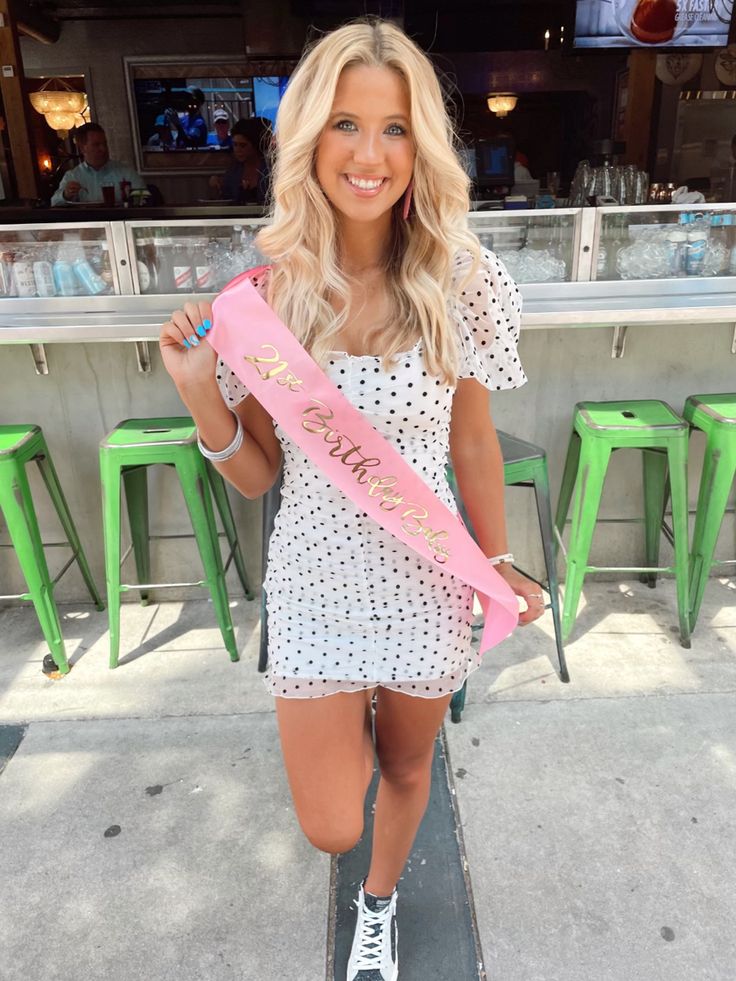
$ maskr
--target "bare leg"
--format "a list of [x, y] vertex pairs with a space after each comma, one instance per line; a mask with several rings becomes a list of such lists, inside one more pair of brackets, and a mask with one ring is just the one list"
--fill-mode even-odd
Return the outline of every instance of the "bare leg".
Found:
[[374, 824], [372, 858], [365, 886], [366, 890], [374, 895], [387, 896], [391, 894], [403, 870], [429, 799], [434, 742], [444, 717], [451, 695], [428, 699], [410, 696], [379, 687], [377, 700], [376, 739], [381, 776], [377, 794]]
[[306, 836], [315, 847], [333, 854], [350, 850], [362, 836], [365, 795], [373, 774], [374, 750], [371, 734], [370, 701], [372, 690], [336, 694], [312, 699], [276, 698], [276, 710], [285, 766], [298, 819]]

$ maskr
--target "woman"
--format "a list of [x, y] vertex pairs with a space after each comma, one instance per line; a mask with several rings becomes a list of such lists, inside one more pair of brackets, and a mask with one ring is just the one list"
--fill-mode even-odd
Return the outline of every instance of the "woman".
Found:
[[229, 169], [222, 176], [213, 176], [210, 180], [210, 187], [217, 191], [220, 197], [238, 204], [265, 204], [268, 190], [268, 168], [265, 161], [265, 155], [272, 134], [267, 120], [258, 116], [247, 119], [241, 119], [233, 125], [231, 132], [231, 143], [234, 160]]
[[[521, 299], [503, 267], [467, 230], [468, 181], [454, 150], [452, 129], [430, 61], [399, 29], [381, 20], [352, 23], [324, 37], [303, 58], [282, 100], [277, 121], [272, 223], [258, 234], [258, 247], [275, 262], [251, 282], [333, 382], [448, 507], [455, 510], [443, 470], [449, 446], [458, 483], [481, 549], [528, 608], [519, 620], [529, 623], [543, 613], [539, 587], [513, 570], [508, 553], [503, 508], [503, 463], [488, 407], [488, 389], [516, 387], [526, 381], [515, 352]], [[481, 659], [470, 646], [473, 590], [395, 539], [331, 484], [286, 435], [206, 343], [199, 343], [212, 323], [209, 304], [188, 303], [162, 329], [161, 348], [165, 364], [197, 424], [204, 453], [230, 457], [217, 468], [247, 498], [257, 498], [272, 485], [284, 461], [282, 504], [270, 544], [267, 577], [270, 666], [266, 681], [274, 696], [285, 765], [299, 821], [311, 843], [330, 854], [351, 849], [362, 835], [364, 802], [376, 751], [380, 767], [370, 868], [357, 897], [358, 915], [347, 981], [396, 979], [396, 887], [428, 801], [434, 742], [451, 696]]]

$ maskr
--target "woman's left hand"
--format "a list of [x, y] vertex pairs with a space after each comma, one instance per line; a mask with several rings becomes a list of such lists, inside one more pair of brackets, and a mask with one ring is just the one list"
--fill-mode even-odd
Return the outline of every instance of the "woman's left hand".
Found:
[[502, 576], [516, 595], [522, 597], [526, 603], [528, 608], [519, 615], [519, 625], [526, 625], [538, 619], [544, 613], [545, 607], [544, 593], [539, 585], [515, 570], [510, 563], [503, 563], [494, 567], [497, 572]]

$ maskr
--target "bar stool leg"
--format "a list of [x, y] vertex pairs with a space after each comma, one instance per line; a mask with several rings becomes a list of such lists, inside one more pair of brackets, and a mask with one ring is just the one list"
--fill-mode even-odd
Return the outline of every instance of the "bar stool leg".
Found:
[[711, 568], [718, 537], [736, 472], [736, 460], [725, 458], [709, 439], [704, 458], [696, 514], [691, 553], [689, 577], [689, 624], [691, 632], [695, 628]]
[[208, 465], [207, 469], [212, 492], [233, 557], [237, 572], [247, 600], [252, 600], [254, 595], [248, 579], [240, 546], [236, 527], [231, 508], [224, 479], [214, 467]]
[[[564, 533], [564, 529], [576, 480], [581, 449], [581, 438], [573, 429], [569, 443], [561, 483], [555, 518], [555, 525], [561, 538]], [[554, 541], [555, 556], [559, 548], [559, 542], [555, 536]]]
[[54, 661], [61, 673], [66, 674], [70, 670], [66, 656], [58, 613], [53, 595], [53, 585], [50, 578], [27, 476], [22, 464], [12, 463], [12, 476], [10, 480], [0, 480], [0, 507], [5, 517], [9, 534], [33, 603], [41, 629]]
[[108, 453], [101, 449], [100, 456], [100, 468], [102, 492], [103, 530], [105, 557], [105, 573], [106, 581], [110, 647], [109, 665], [112, 670], [118, 666], [120, 635], [120, 545], [121, 493], [120, 489], [121, 475], [119, 463]]
[[196, 464], [190, 460], [177, 462], [176, 466], [208, 583], [218, 624], [231, 661], [239, 660], [230, 612], [223, 567], [212, 503], [209, 491], [209, 482], [204, 461], [201, 457]]
[[460, 723], [465, 705], [467, 688], [467, 679], [461, 689], [457, 690], [453, 695], [450, 702], [451, 720], [454, 723]]
[[[658, 566], [663, 519], [666, 500], [666, 489], [668, 473], [668, 461], [666, 452], [660, 449], [643, 449], [642, 454], [644, 506], [645, 510], [645, 565], [654, 567]], [[641, 573], [640, 581], [648, 584], [651, 589], [656, 586], [657, 572]]]
[[[147, 465], [133, 467], [124, 467], [121, 474], [125, 491], [126, 508], [128, 516], [137, 575], [139, 583], [151, 583], [150, 558], [150, 537]], [[141, 605], [145, 607], [149, 602], [149, 591], [143, 588], [140, 592]]]
[[533, 478], [535, 496], [550, 597], [561, 680], [566, 683], [570, 681], [563, 646], [559, 602], [559, 591], [554, 544], [554, 533], [552, 521], [548, 473], [545, 459], [536, 469]]
[[98, 611], [102, 611], [106, 608], [93, 580], [90, 569], [53, 463], [48, 451], [45, 441], [42, 436], [43, 456], [36, 457], [36, 462], [58, 516], [70, 545], [88, 591]]
[[[268, 546], [280, 505], [281, 491], [281, 476], [280, 474], [275, 483], [266, 493], [263, 498], [262, 521], [262, 577], [265, 581], [265, 576], [267, 565]], [[268, 664], [268, 631], [267, 598], [265, 587], [261, 586], [261, 630], [259, 648], [258, 671], [262, 673], [266, 671]]]
[[580, 596], [588, 562], [588, 558], [598, 513], [604, 480], [611, 452], [610, 445], [587, 445], [582, 448], [580, 471], [575, 492], [564, 597], [562, 624], [562, 640], [567, 641], [575, 622]]
[[672, 524], [674, 541], [676, 585], [680, 630], [681, 646], [687, 649], [691, 646], [690, 638], [689, 601], [689, 562], [687, 465], [688, 445], [686, 437], [676, 442], [670, 442], [668, 450], [669, 473], [672, 507]]

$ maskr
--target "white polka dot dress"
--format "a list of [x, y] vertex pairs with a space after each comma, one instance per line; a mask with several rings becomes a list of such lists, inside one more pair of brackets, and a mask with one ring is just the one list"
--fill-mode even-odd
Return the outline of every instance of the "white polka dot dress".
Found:
[[[473, 589], [394, 538], [334, 487], [275, 423], [284, 456], [282, 501], [270, 542], [265, 582], [268, 616], [269, 666], [265, 681], [273, 695], [304, 698], [381, 686], [421, 697], [438, 697], [461, 687], [469, 673], [480, 665], [480, 655], [471, 645]], [[427, 373], [419, 344], [399, 356], [393, 369], [383, 370], [380, 358], [333, 352], [324, 370], [332, 382], [390, 443], [454, 514], [457, 509], [445, 476], [453, 389]], [[449, 309], [460, 338], [460, 378], [474, 377], [491, 391], [518, 387], [527, 381], [517, 355], [521, 300], [518, 289], [494, 254], [482, 249], [482, 264]], [[217, 379], [226, 403], [232, 408], [246, 397], [247, 390], [221, 360], [217, 364]], [[471, 255], [462, 253], [456, 261], [456, 282], [470, 268]], [[252, 281], [264, 296], [267, 271]]]

